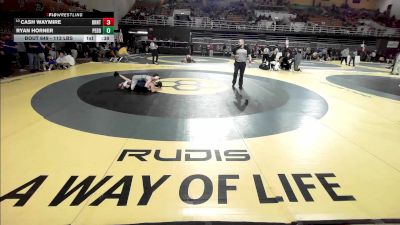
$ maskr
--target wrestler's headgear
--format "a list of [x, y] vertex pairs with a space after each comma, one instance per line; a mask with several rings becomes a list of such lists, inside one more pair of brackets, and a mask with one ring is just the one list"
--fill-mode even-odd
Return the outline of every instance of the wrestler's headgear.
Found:
[[162, 86], [162, 82], [161, 81], [157, 81], [156, 83], [155, 81], [155, 86], [159, 88], [163, 87]]
[[151, 75], [153, 78], [160, 79], [159, 74], [155, 73]]

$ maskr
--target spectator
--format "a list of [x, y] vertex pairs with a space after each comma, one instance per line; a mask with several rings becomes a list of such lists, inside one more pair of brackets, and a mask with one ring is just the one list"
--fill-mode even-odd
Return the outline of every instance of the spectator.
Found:
[[8, 62], [4, 52], [4, 38], [2, 35], [0, 38], [0, 62], [4, 62], [4, 66], [0, 66], [0, 76], [2, 79], [8, 77], [10, 74], [10, 68], [11, 64]]
[[41, 66], [45, 61], [46, 60], [45, 57], [45, 52], [44, 54], [45, 49], [45, 45], [44, 45], [40, 42], [36, 45], [38, 46], [37, 49], [37, 67], [40, 71]]
[[299, 67], [300, 64], [302, 60], [302, 53], [300, 49], [295, 56], [294, 59], [294, 71], [301, 71]]
[[290, 70], [291, 68], [291, 63], [292, 65], [290, 52], [287, 52], [281, 59], [280, 61], [281, 65], [281, 69], [284, 70]]
[[8, 75], [11, 75], [13, 72], [11, 63], [13, 62], [11, 61], [16, 61], [18, 67], [20, 68], [21, 66], [19, 62], [19, 56], [17, 50], [17, 43], [13, 41], [10, 35], [5, 35], [4, 38], [4, 42], [3, 49], [5, 58], [5, 62], [8, 73]]
[[[89, 53], [91, 58], [93, 62], [99, 62], [99, 57], [101, 57], [101, 51], [100, 46], [98, 47], [94, 46], [91, 48], [89, 48]], [[110, 51], [110, 54], [111, 52], [114, 57], [114, 51]], [[110, 60], [110, 62], [112, 58], [113, 59], [112, 57]], [[116, 57], [115, 60], [117, 60]]]
[[90, 50], [89, 43], [84, 43], [82, 47], [83, 54], [85, 58], [88, 58], [90, 53]]
[[349, 56], [350, 54], [350, 59], [348, 65], [349, 67], [352, 61], [353, 63], [353, 67], [355, 67], [355, 57], [357, 56], [357, 52], [355, 49], [354, 51], [350, 51]]
[[347, 65], [347, 59], [349, 55], [349, 50], [347, 47], [345, 50], [344, 48], [341, 52], [341, 64], [342, 64], [344, 60], [346, 65]]
[[379, 60], [380, 63], [384, 63], [385, 61], [385, 57], [382, 55], [380, 55]]
[[75, 65], [75, 61], [73, 57], [70, 55], [66, 55], [65, 52], [61, 52], [63, 51], [59, 52], [59, 56], [56, 61], [57, 64], [60, 68], [65, 69], [70, 67], [71, 66]]
[[211, 57], [213, 57], [214, 45], [212, 44], [210, 44], [206, 47], [208, 47], [209, 55]]
[[312, 55], [311, 48], [309, 47], [306, 48], [306, 52], [305, 57], [307, 61], [308, 57], [311, 61]]
[[400, 54], [399, 52], [395, 58], [394, 63], [394, 64], [392, 72], [393, 75], [400, 75]]
[[76, 60], [78, 56], [77, 45], [76, 43], [72, 43], [70, 47], [71, 55], [75, 60]]
[[192, 43], [190, 43], [190, 53], [188, 54], [193, 55], [194, 53], [194, 44]]
[[55, 59], [56, 59], [57, 53], [55, 47], [55, 43], [51, 43], [49, 46], [49, 50], [48, 54], [54, 58]]
[[18, 42], [17, 45], [18, 58], [17, 61], [19, 62], [20, 68], [20, 72], [25, 72], [26, 70], [24, 69], [27, 64], [28, 60], [25, 44], [21, 42]]
[[265, 47], [263, 51], [263, 55], [262, 62], [266, 62], [268, 59], [269, 54], [270, 52], [268, 47]]
[[376, 62], [376, 51], [375, 50], [371, 52], [371, 60], [372, 62]]
[[119, 46], [118, 54], [116, 55], [120, 58], [118, 58], [118, 62], [119, 62], [126, 57], [129, 56], [127, 45], [126, 47], [122, 42]]
[[54, 57], [50, 55], [47, 57], [48, 59], [49, 60], [43, 63], [43, 68], [45, 72], [47, 70], [46, 66], [47, 68], [48, 66], [48, 71], [52, 70], [53, 66], [56, 64], [56, 60], [53, 58]]
[[202, 44], [201, 46], [200, 44], [201, 54], [203, 56], [207, 55], [206, 54], [207, 46], [205, 44]]
[[223, 52], [223, 56], [225, 56], [227, 52], [226, 51], [227, 47], [225, 43], [224, 44], [222, 48]]
[[38, 45], [37, 43], [26, 43], [26, 49], [28, 57], [29, 65], [29, 69], [31, 73], [37, 72], [39, 70], [38, 65], [38, 55], [37, 51]]

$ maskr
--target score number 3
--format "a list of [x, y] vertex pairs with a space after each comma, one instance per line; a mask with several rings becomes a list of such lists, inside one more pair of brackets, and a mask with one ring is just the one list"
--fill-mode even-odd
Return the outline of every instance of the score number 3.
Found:
[[114, 26], [114, 18], [103, 18], [103, 26]]

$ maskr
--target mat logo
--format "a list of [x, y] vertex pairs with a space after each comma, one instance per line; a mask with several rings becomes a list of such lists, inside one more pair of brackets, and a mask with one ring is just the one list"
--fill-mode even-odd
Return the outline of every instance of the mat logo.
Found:
[[[89, 206], [98, 206], [107, 200], [117, 200], [117, 206], [127, 206], [131, 190], [139, 190], [131, 188], [132, 183], [142, 183], [143, 192], [134, 195], [142, 197], [135, 203], [139, 206], [148, 205], [154, 193], [168, 185], [180, 184], [176, 194], [177, 198], [186, 204], [195, 205], [203, 204], [212, 200], [212, 196], [217, 195], [217, 204], [228, 204], [228, 192], [237, 192], [240, 183], [246, 183], [245, 187], [249, 189], [249, 182], [253, 182], [253, 190], [239, 190], [256, 194], [259, 204], [270, 204], [282, 202], [297, 202], [302, 201], [299, 197], [299, 191], [305, 202], [314, 202], [314, 198], [309, 190], [318, 188], [315, 183], [320, 183], [319, 190], [325, 190], [333, 201], [353, 201], [357, 200], [351, 195], [340, 195], [334, 190], [342, 186], [330, 179], [337, 177], [334, 173], [312, 173], [276, 174], [273, 184], [280, 183], [282, 195], [272, 195], [269, 190], [270, 184], [265, 182], [260, 174], [254, 174], [250, 175], [233, 173], [212, 175], [198, 174], [189, 175], [183, 178], [178, 175], [167, 174], [154, 176], [155, 175], [127, 175], [115, 180], [114, 176], [98, 177], [94, 176], [80, 177], [71, 175], [49, 204], [49, 206], [57, 206], [75, 195], [74, 199], [70, 202], [70, 206], [78, 206], [94, 194], [94, 199]], [[162, 162], [175, 161], [193, 162], [197, 161], [202, 162], [211, 160], [228, 162], [233, 161], [250, 161], [250, 154], [244, 149], [231, 150], [205, 149], [190, 149], [171, 151], [161, 153], [160, 149], [124, 149], [118, 157], [117, 162], [127, 162], [132, 161], [142, 163], [154, 160]], [[16, 199], [17, 200], [13, 207], [24, 206], [49, 176], [41, 175], [1, 197], [0, 201]], [[192, 196], [193, 190], [200, 190], [196, 198]], [[138, 180], [133, 182], [134, 177]]]
[[163, 88], [160, 92], [168, 94], [185, 95], [196, 95], [213, 94], [227, 90], [229, 87], [225, 82], [213, 79], [191, 78], [166, 78], [162, 80], [163, 84]]
[[203, 88], [202, 83], [197, 80], [178, 80], [174, 82], [173, 83], [171, 82], [173, 85], [174, 86], [163, 86], [166, 87], [171, 87], [177, 90], [178, 91], [197, 91]]
[[188, 161], [186, 162], [195, 161], [208, 161], [212, 160], [219, 161], [246, 161], [250, 160], [250, 154], [245, 150], [229, 150], [221, 151], [217, 149], [216, 150], [204, 149], [188, 149], [184, 150], [178, 149], [173, 153], [168, 153], [168, 156], [163, 155], [159, 149], [154, 150], [148, 149], [124, 149], [119, 156], [117, 161], [126, 161], [128, 157], [135, 159], [139, 161], [146, 161], [154, 159], [154, 160], [166, 162], [171, 161]]
[[[143, 206], [148, 205], [153, 195], [158, 195], [161, 189], [170, 190], [171, 186], [180, 185], [175, 193], [167, 193], [173, 195], [184, 203], [191, 205], [197, 205], [206, 203], [210, 201], [215, 201], [221, 205], [228, 204], [229, 196], [235, 195], [235, 197], [242, 195], [236, 192], [254, 193], [257, 196], [259, 204], [274, 204], [285, 201], [294, 203], [302, 201], [296, 191], [299, 190], [305, 202], [314, 202], [315, 196], [321, 197], [321, 193], [315, 194], [314, 198], [309, 190], [318, 188], [310, 180], [304, 181], [306, 179], [312, 179], [315, 183], [317, 179], [322, 186], [319, 190], [324, 189], [333, 201], [355, 201], [356, 199], [351, 195], [340, 195], [334, 190], [341, 187], [339, 184], [328, 180], [337, 177], [332, 173], [317, 173], [313, 174], [305, 173], [299, 174], [277, 174], [285, 195], [275, 195], [267, 188], [271, 185], [264, 182], [260, 174], [252, 174], [252, 180], [249, 176], [236, 174], [221, 174], [209, 176], [202, 174], [194, 174], [183, 178], [177, 175], [165, 174], [160, 176], [151, 176], [147, 175], [139, 176], [127, 175], [115, 180], [114, 176], [91, 176], [85, 177], [71, 176], [60, 189], [48, 205], [52, 207], [57, 206], [69, 199], [69, 206], [77, 206], [81, 204], [86, 200], [91, 199], [89, 206], [98, 206], [106, 201], [116, 201], [116, 206], [127, 206], [131, 190], [138, 192], [133, 196], [142, 196], [137, 201], [137, 206]], [[0, 198], [0, 202], [7, 200], [16, 200], [14, 207], [23, 207], [39, 189], [48, 177], [47, 175], [41, 175], [6, 194]], [[143, 189], [137, 188], [131, 188], [133, 184], [144, 187]], [[296, 185], [291, 184], [290, 178], [291, 176]], [[192, 195], [194, 191], [198, 191], [196, 195]], [[239, 185], [242, 188], [238, 192]], [[245, 179], [241, 183], [240, 179]], [[248, 183], [252, 182], [253, 186]]]

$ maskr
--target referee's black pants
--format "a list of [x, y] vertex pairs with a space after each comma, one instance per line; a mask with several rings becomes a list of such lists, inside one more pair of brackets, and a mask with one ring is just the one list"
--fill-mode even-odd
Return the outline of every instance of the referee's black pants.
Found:
[[347, 64], [347, 57], [341, 57], [341, 63], [340, 64], [344, 63], [342, 62], [345, 61], [346, 66]]
[[355, 67], [355, 57], [350, 57], [350, 59], [348, 63], [348, 65], [349, 67], [352, 61], [353, 63], [353, 67]]
[[243, 77], [246, 66], [246, 62], [235, 62], [234, 65], [234, 71], [232, 85], [233, 87], [236, 84], [238, 72], [240, 71], [239, 83], [239, 87], [242, 87], [243, 85]]
[[[153, 63], [158, 62], [158, 51], [159, 50], [156, 49], [152, 50], [152, 63], [155, 64]], [[157, 58], [156, 59], [156, 60], [153, 59]]]

